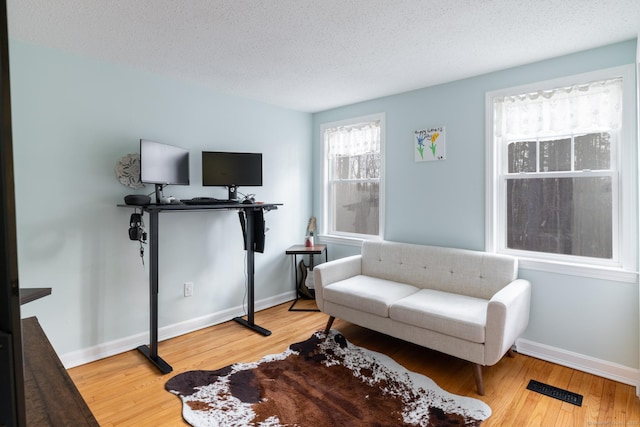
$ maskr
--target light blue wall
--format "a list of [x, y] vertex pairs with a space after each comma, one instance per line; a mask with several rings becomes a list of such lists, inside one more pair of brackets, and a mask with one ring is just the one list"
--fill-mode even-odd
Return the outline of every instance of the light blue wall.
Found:
[[[335, 109], [315, 114], [313, 118], [314, 158], [321, 159], [320, 124], [382, 112], [386, 113], [386, 204], [385, 239], [482, 250], [485, 244], [485, 93], [489, 91], [626, 64], [635, 64], [636, 44], [634, 40], [533, 64]], [[638, 367], [638, 285], [522, 270], [520, 275], [533, 283], [531, 324], [523, 337], [536, 342], [634, 368]], [[413, 158], [413, 131], [436, 125], [446, 125], [447, 161], [416, 163]], [[334, 258], [359, 252], [358, 248], [330, 244], [330, 257]], [[319, 213], [320, 173], [317, 167], [314, 171], [314, 212]], [[638, 236], [627, 236], [637, 242]]]
[[[117, 162], [125, 154], [137, 152], [140, 137], [190, 149], [191, 187], [168, 187], [164, 194], [183, 198], [204, 195], [226, 197], [226, 190], [201, 187], [200, 153], [203, 149], [263, 152], [264, 187], [239, 189], [243, 192], [257, 193], [257, 200], [285, 203], [281, 208], [266, 215], [268, 230], [265, 254], [256, 254], [256, 300], [292, 292], [290, 260], [283, 254], [287, 247], [302, 240], [310, 211], [311, 115], [214, 92], [199, 86], [13, 40], [10, 46], [14, 154], [20, 286], [25, 287], [52, 286], [53, 295], [22, 307], [23, 317], [36, 315], [60, 355], [148, 332], [148, 274], [139, 257], [139, 244], [128, 239], [130, 209], [116, 207], [124, 195], [137, 192], [120, 184], [113, 173]], [[160, 327], [243, 306], [244, 296], [244, 255], [241, 232], [236, 211], [210, 213], [173, 213], [160, 215]], [[194, 298], [183, 298], [183, 282], [195, 282]], [[148, 187], [139, 193], [153, 191]]]
[[[387, 176], [386, 239], [483, 250], [485, 217], [484, 95], [487, 91], [635, 62], [636, 41], [613, 45], [556, 59], [310, 115], [221, 94], [195, 85], [13, 40], [10, 45], [13, 126], [20, 282], [23, 287], [52, 286], [53, 295], [22, 307], [23, 316], [37, 315], [58, 353], [63, 354], [122, 339], [148, 331], [147, 269], [140, 262], [138, 245], [127, 238], [130, 210], [115, 207], [124, 195], [135, 192], [117, 183], [113, 169], [121, 156], [138, 151], [138, 139], [144, 137], [191, 149], [191, 186], [169, 188], [166, 193], [181, 197], [204, 195], [224, 196], [224, 189], [214, 193], [200, 186], [199, 153], [203, 148], [264, 152], [265, 187], [253, 190], [261, 200], [284, 202], [283, 208], [268, 214], [267, 251], [256, 256], [256, 290], [258, 300], [291, 291], [290, 260], [283, 255], [287, 246], [300, 241], [311, 211], [319, 215], [319, 124], [379, 112], [386, 112]], [[244, 259], [237, 215], [230, 213], [165, 214], [161, 215], [160, 326], [171, 325], [242, 305], [244, 294]], [[629, 367], [638, 367], [638, 285], [523, 270], [520, 274], [534, 284], [531, 322], [524, 338]], [[412, 149], [412, 131], [440, 123], [447, 127], [447, 161], [436, 163], [414, 163]], [[358, 252], [358, 248], [330, 245], [330, 259]], [[195, 281], [195, 297], [182, 297], [182, 283]]]

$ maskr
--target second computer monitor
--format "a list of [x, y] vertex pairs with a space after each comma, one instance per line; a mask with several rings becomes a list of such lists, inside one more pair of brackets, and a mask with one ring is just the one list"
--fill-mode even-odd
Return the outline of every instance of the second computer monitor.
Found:
[[202, 151], [202, 186], [223, 186], [228, 188], [228, 196], [229, 200], [237, 200], [237, 188], [241, 186], [262, 186], [262, 153], [223, 152], [217, 151]]

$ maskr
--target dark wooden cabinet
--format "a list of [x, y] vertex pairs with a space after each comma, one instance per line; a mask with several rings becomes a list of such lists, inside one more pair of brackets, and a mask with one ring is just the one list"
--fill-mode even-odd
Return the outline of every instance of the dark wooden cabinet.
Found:
[[25, 412], [21, 330], [16, 233], [12, 138], [8, 35], [6, 1], [0, 0], [0, 426], [26, 426]]
[[22, 320], [22, 331], [24, 355], [24, 377], [26, 414], [27, 426], [100, 426], [95, 418], [55, 352], [36, 317], [30, 317]]

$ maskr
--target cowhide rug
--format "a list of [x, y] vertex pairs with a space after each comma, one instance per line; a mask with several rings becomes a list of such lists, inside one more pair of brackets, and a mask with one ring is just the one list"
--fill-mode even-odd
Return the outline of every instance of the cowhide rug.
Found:
[[351, 344], [336, 331], [331, 331], [327, 340], [322, 332], [316, 332], [310, 339], [292, 345], [284, 353], [266, 356], [256, 363], [238, 363], [213, 371], [190, 371], [175, 376], [166, 383], [166, 389], [180, 397], [183, 403], [183, 418], [195, 427], [216, 426], [396, 426], [477, 426], [491, 415], [491, 409], [484, 403], [476, 399], [454, 395], [442, 390], [428, 377], [409, 371], [386, 356]]

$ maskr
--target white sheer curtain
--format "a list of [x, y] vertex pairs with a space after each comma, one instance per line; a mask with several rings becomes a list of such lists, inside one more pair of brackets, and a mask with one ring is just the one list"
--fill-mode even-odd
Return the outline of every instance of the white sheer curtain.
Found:
[[327, 145], [329, 158], [340, 156], [353, 156], [380, 151], [380, 121], [362, 123], [353, 125], [336, 127], [325, 130], [325, 138]]
[[548, 90], [503, 97], [494, 99], [495, 136], [508, 140], [523, 138], [554, 136], [564, 133], [576, 133], [606, 131], [620, 129], [622, 120], [622, 78], [617, 78]]

